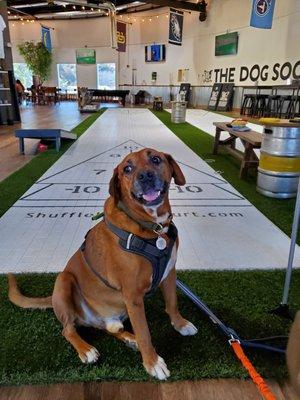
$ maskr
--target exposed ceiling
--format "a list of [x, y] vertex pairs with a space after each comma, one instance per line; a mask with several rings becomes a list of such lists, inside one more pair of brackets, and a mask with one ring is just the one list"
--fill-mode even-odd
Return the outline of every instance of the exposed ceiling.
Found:
[[[18, 19], [22, 18], [27, 19], [62, 19], [85, 18], [93, 18], [100, 17], [106, 14], [104, 10], [97, 9], [97, 5], [102, 4], [106, 1], [92, 0], [78, 0], [77, 4], [74, 4], [74, 2], [66, 3], [66, 1], [44, 0], [35, 0], [31, 1], [17, 0], [8, 0], [7, 3], [9, 10], [9, 19]], [[167, 6], [179, 9], [199, 12], [199, 4], [197, 3], [184, 0], [111, 0], [114, 4], [116, 8], [117, 14], [122, 14], [149, 10]]]

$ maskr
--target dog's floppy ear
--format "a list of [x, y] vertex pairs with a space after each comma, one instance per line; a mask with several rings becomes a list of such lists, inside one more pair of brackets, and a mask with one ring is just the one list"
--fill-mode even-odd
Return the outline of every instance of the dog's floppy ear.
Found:
[[118, 169], [117, 166], [114, 170], [114, 172], [109, 184], [109, 193], [114, 199], [115, 203], [117, 203], [119, 201], [120, 197], [120, 189], [118, 175]]
[[179, 185], [184, 185], [186, 182], [186, 180], [181, 169], [180, 168], [178, 164], [173, 158], [171, 155], [167, 154], [165, 154], [166, 157], [170, 165], [170, 166], [172, 173], [172, 177], [173, 177], [176, 184]]

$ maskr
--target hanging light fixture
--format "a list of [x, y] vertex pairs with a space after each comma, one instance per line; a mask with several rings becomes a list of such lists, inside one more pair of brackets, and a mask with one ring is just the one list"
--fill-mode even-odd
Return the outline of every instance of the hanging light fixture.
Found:
[[201, 0], [201, 2], [199, 4], [199, 12], [200, 10], [199, 19], [202, 23], [203, 22], [207, 19], [207, 11], [206, 6], [207, 8], [207, 4], [205, 0]]

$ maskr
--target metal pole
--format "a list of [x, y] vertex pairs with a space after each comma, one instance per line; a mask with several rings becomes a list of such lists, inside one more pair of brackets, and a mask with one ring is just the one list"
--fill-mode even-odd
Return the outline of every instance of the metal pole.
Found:
[[299, 223], [300, 213], [300, 180], [299, 178], [297, 196], [294, 214], [293, 224], [292, 229], [290, 249], [285, 280], [283, 295], [281, 304], [283, 305], [287, 305], [288, 304], [288, 300], [291, 278], [293, 265], [295, 249]]

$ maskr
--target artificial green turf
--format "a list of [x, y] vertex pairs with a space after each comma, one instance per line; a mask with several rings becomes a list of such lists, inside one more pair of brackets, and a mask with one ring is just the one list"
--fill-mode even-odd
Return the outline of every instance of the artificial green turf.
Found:
[[[222, 152], [216, 156], [212, 154], [214, 137], [205, 132], [188, 123], [175, 124], [171, 122], [171, 114], [165, 111], [155, 111], [151, 110], [165, 125], [201, 158], [207, 161], [212, 168], [220, 172], [223, 177], [268, 218], [284, 232], [289, 236], [291, 232], [295, 203], [295, 199], [275, 199], [263, 196], [256, 191], [256, 175], [249, 176], [247, 180], [239, 178], [240, 163], [230, 155]], [[300, 245], [300, 232], [297, 239]]]
[[[134, 352], [116, 339], [100, 331], [90, 328], [79, 328], [81, 336], [101, 352], [101, 359], [94, 365], [83, 365], [72, 347], [61, 335], [61, 327], [52, 310], [29, 310], [21, 309], [9, 302], [7, 295], [7, 284], [5, 276], [0, 276], [0, 314], [1, 318], [0, 331], [0, 384], [25, 384], [101, 380], [141, 381], [150, 379], [142, 367], [140, 354]], [[180, 272], [179, 277], [186, 283], [228, 324], [237, 330], [241, 337], [248, 338], [287, 334], [289, 327], [288, 322], [267, 312], [279, 303], [284, 275], [282, 271], [210, 272], [197, 272]], [[195, 324], [200, 329], [195, 337], [183, 337], [172, 328], [164, 311], [164, 305], [161, 295], [158, 291], [155, 296], [146, 300], [146, 312], [154, 346], [159, 354], [164, 358], [171, 372], [171, 379], [177, 380], [225, 377], [246, 378], [247, 374], [235, 357], [225, 338], [183, 295], [179, 293], [179, 307], [183, 315]], [[283, 356], [252, 350], [245, 350], [248, 356], [263, 377], [281, 379], [286, 377], [285, 360]], [[18, 276], [18, 283], [24, 294], [34, 296], [43, 296], [51, 294], [55, 278], [55, 274], [26, 274]], [[291, 306], [297, 310], [300, 306], [300, 300], [298, 290], [300, 283], [300, 271], [295, 271], [291, 292]]]
[[[63, 140], [60, 151], [57, 153], [54, 147], [36, 156], [23, 167], [12, 174], [0, 183], [0, 217], [41, 177], [65, 152], [74, 142], [71, 141], [67, 141]], [[91, 115], [74, 128], [72, 130], [73, 133], [77, 134], [77, 137], [81, 136], [94, 122], [105, 110], [105, 108]]]

